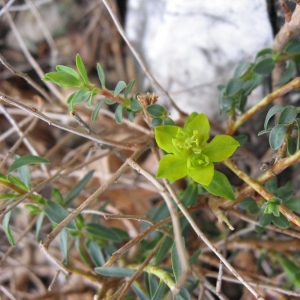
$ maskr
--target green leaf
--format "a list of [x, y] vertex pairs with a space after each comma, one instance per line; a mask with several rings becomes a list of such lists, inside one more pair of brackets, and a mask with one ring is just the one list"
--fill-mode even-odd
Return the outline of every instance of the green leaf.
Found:
[[276, 193], [275, 194], [276, 196], [284, 201], [290, 199], [292, 196], [294, 192], [292, 187], [290, 186], [284, 185], [286, 186], [283, 186], [277, 189]]
[[122, 124], [123, 112], [123, 110], [124, 108], [122, 104], [119, 104], [116, 109], [115, 112], [115, 117], [116, 121], [118, 124]]
[[127, 98], [128, 98], [128, 95], [131, 91], [135, 83], [135, 80], [131, 80], [128, 84], [124, 91], [124, 97]]
[[177, 133], [181, 128], [177, 126], [169, 125], [165, 125], [167, 126], [158, 126], [154, 128], [155, 135], [155, 139], [159, 147], [160, 148], [168, 153], [172, 153], [176, 152], [176, 150], [173, 144], [172, 139], [174, 139], [175, 138]]
[[97, 71], [99, 80], [103, 89], [105, 89], [105, 74], [102, 67], [98, 62], [97, 64]]
[[298, 118], [295, 120], [298, 130], [297, 129], [298, 133], [297, 144], [296, 150], [299, 150], [300, 146], [300, 119]]
[[288, 66], [285, 70], [281, 76], [280, 80], [276, 83], [276, 87], [279, 87], [285, 84], [290, 81], [292, 77], [295, 72], [297, 67], [295, 62], [293, 61], [289, 61]]
[[176, 281], [178, 281], [182, 272], [181, 264], [179, 258], [176, 247], [175, 243], [172, 248], [171, 255], [172, 268]]
[[158, 104], [153, 104], [151, 105], [150, 105], [146, 107], [146, 111], [153, 117], [159, 118], [164, 116], [165, 114], [165, 108], [162, 106]]
[[131, 100], [131, 102], [130, 109], [135, 112], [139, 111], [141, 109], [141, 105], [139, 101], [138, 100], [134, 98], [134, 99]]
[[244, 74], [248, 72], [248, 70], [252, 67], [252, 63], [248, 62], [243, 62], [239, 64], [235, 70], [234, 75], [234, 77], [238, 78], [239, 77], [243, 76]]
[[85, 101], [90, 97], [91, 93], [90, 91], [83, 89], [81, 89], [79, 90], [73, 94], [68, 98], [67, 102], [71, 108], [70, 111], [74, 110], [73, 107], [74, 104], [77, 104]]
[[67, 73], [71, 75], [79, 80], [81, 80], [81, 79], [78, 73], [73, 69], [67, 66], [61, 65], [57, 65], [56, 67], [56, 71], [61, 72]]
[[54, 201], [63, 206], [64, 199], [63, 199], [62, 195], [58, 189], [54, 188], [52, 190], [52, 196], [54, 199]]
[[287, 106], [283, 108], [279, 115], [278, 119], [277, 124], [288, 125], [294, 122], [296, 118], [298, 113], [298, 109], [295, 107], [291, 106]]
[[288, 259], [284, 257], [283, 256], [280, 260], [282, 266], [287, 276], [288, 281], [293, 284], [294, 284], [296, 278], [296, 274], [300, 273], [299, 272], [299, 266], [295, 265], [293, 262]]
[[297, 150], [297, 146], [296, 142], [292, 137], [288, 136], [287, 139], [287, 150], [289, 155], [293, 155]]
[[198, 249], [191, 257], [190, 255], [189, 261], [189, 265], [191, 266], [196, 263], [200, 255], [202, 250], [200, 249]]
[[91, 170], [74, 186], [64, 200], [64, 205], [68, 205], [71, 202], [77, 197], [87, 184], [93, 176], [94, 170]]
[[184, 287], [183, 286], [180, 290], [179, 294], [175, 295], [174, 300], [189, 300], [191, 299], [189, 291]]
[[90, 266], [90, 262], [88, 257], [87, 257], [85, 249], [82, 246], [81, 241], [79, 237], [76, 237], [75, 240], [75, 246], [83, 262], [88, 266]]
[[115, 90], [114, 91], [114, 97], [115, 97], [121, 93], [127, 86], [125, 82], [123, 81], [119, 81], [116, 86]]
[[267, 130], [268, 128], [268, 124], [270, 119], [277, 113], [281, 111], [282, 111], [283, 107], [284, 106], [278, 105], [276, 105], [272, 107], [268, 112], [265, 119], [264, 125], [264, 129]]
[[63, 230], [59, 233], [60, 239], [59, 246], [64, 258], [65, 263], [68, 264], [69, 257], [68, 244], [68, 233], [66, 229], [67, 228], [63, 228]]
[[163, 281], [160, 281], [158, 287], [155, 292], [152, 298], [150, 299], [153, 300], [159, 300], [163, 299], [163, 297], [165, 290], [166, 285], [165, 285]]
[[30, 169], [29, 169], [28, 165], [24, 165], [20, 167], [19, 166], [18, 171], [20, 178], [24, 184], [28, 187], [30, 187], [31, 183]]
[[194, 183], [190, 183], [185, 190], [181, 198], [181, 202], [185, 207], [190, 206], [196, 204], [198, 200], [198, 185]]
[[133, 282], [131, 286], [132, 289], [136, 295], [137, 295], [138, 299], [143, 300], [150, 300], [150, 299], [143, 291], [138, 285], [136, 282]]
[[256, 54], [256, 56], [255, 60], [257, 60], [259, 57], [267, 55], [271, 55], [273, 54], [273, 50], [270, 48], [266, 48], [261, 50]]
[[237, 94], [241, 89], [243, 87], [244, 81], [238, 78], [233, 78], [231, 79], [230, 79], [225, 89], [225, 96], [231, 97], [232, 96]]
[[290, 224], [286, 217], [281, 213], [280, 213], [278, 217], [272, 216], [273, 217], [272, 220], [273, 224], [282, 229], [286, 229], [290, 227]]
[[14, 238], [10, 229], [9, 223], [11, 214], [11, 211], [7, 212], [9, 213], [6, 213], [3, 219], [3, 227], [6, 235], [10, 244], [11, 244], [14, 248], [15, 244]]
[[165, 156], [160, 160], [158, 169], [156, 175], [157, 178], [165, 178], [171, 180], [176, 180], [185, 177], [187, 174], [187, 158], [173, 155], [169, 154]]
[[[58, 224], [62, 221], [67, 217], [69, 216], [69, 214], [67, 210], [57, 203], [52, 201], [48, 201], [44, 207], [44, 211], [45, 213], [48, 217], [54, 224]], [[76, 229], [75, 221], [73, 220], [67, 224], [66, 227], [69, 229]]]
[[275, 194], [278, 188], [277, 177], [273, 177], [272, 179], [267, 182], [266, 181], [265, 187], [269, 192]]
[[88, 234], [97, 239], [103, 239], [113, 241], [120, 241], [120, 239], [119, 237], [112, 229], [97, 223], [89, 223], [85, 225], [84, 229]]
[[152, 300], [153, 298], [153, 297], [158, 288], [158, 284], [156, 278], [155, 280], [155, 276], [151, 274], [145, 273], [144, 277], [145, 279], [145, 284], [147, 291], [151, 298]]
[[46, 214], [42, 213], [38, 216], [38, 218], [35, 225], [36, 233], [36, 240], [39, 241], [40, 241], [40, 233], [42, 226], [45, 215]]
[[93, 111], [92, 113], [91, 120], [94, 122], [98, 116], [100, 110], [105, 103], [105, 99], [102, 99], [96, 106]]
[[267, 75], [271, 73], [275, 66], [275, 65], [272, 58], [266, 58], [255, 64], [254, 69], [253, 67], [253, 72], [257, 74]]
[[261, 210], [260, 208], [259, 219], [259, 224], [261, 227], [265, 227], [271, 223], [273, 219], [273, 215], [271, 214], [264, 214], [264, 207], [262, 206]]
[[89, 84], [90, 85], [92, 84], [89, 80], [85, 66], [80, 55], [78, 53], [76, 56], [76, 66], [81, 76], [85, 83]]
[[105, 276], [122, 277], [131, 277], [135, 272], [135, 270], [130, 269], [126, 268], [112, 267], [97, 267], [93, 269], [98, 273]]
[[76, 87], [80, 88], [84, 86], [84, 83], [81, 78], [76, 77], [69, 73], [58, 71], [59, 72], [54, 72], [46, 73], [42, 80], [46, 81], [50, 81], [62, 87]]
[[233, 137], [226, 135], [218, 135], [213, 138], [213, 140], [203, 149], [202, 154], [207, 155], [211, 162], [219, 162], [231, 156], [240, 145]]
[[283, 125], [276, 125], [276, 126], [272, 128], [269, 138], [269, 143], [271, 147], [273, 150], [277, 150], [280, 147], [284, 140], [287, 129], [287, 127]]
[[35, 215], [41, 213], [42, 211], [37, 205], [33, 204], [26, 204], [24, 205], [27, 210], [29, 211], [29, 215]]
[[154, 127], [160, 126], [162, 123], [163, 122], [161, 118], [153, 118], [151, 122], [151, 126]]
[[243, 134], [240, 135], [232, 137], [238, 142], [240, 146], [244, 145], [247, 141], [248, 140], [248, 136]]
[[287, 44], [283, 51], [285, 53], [289, 53], [287, 54], [294, 53], [300, 53], [300, 41], [296, 40], [293, 40]]
[[265, 206], [264, 213], [265, 214], [272, 214], [277, 217], [279, 217], [279, 206], [281, 201], [282, 200], [276, 197], [274, 198], [273, 198], [268, 201], [267, 202]]
[[167, 117], [163, 119], [163, 125], [175, 125], [175, 122], [169, 117]]
[[284, 206], [292, 211], [300, 211], [300, 198], [296, 197], [293, 197], [288, 200], [284, 201], [283, 204]]
[[105, 260], [102, 252], [100, 247], [97, 242], [93, 241], [88, 241], [87, 246], [88, 251], [91, 257], [93, 262], [94, 262], [95, 266], [100, 267], [105, 264]]
[[169, 238], [171, 237], [166, 236], [164, 239], [164, 240], [161, 245], [161, 246], [155, 254], [155, 260], [154, 264], [157, 266], [160, 265], [160, 264], [166, 256], [174, 243], [173, 239]]
[[208, 186], [204, 185], [203, 186], [208, 192], [214, 195], [227, 199], [234, 201], [235, 199], [235, 194], [233, 189], [227, 177], [222, 173], [218, 171], [214, 171], [214, 176], [211, 182]]
[[51, 163], [46, 159], [42, 157], [33, 155], [25, 155], [18, 158], [12, 163], [7, 172], [8, 174], [13, 171], [23, 166], [31, 164], [38, 164], [43, 163], [47, 164]]

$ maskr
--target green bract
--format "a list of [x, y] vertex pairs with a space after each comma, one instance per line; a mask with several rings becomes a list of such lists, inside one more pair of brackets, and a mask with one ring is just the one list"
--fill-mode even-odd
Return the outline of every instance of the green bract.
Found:
[[213, 162], [219, 162], [231, 156], [240, 144], [235, 139], [227, 135], [219, 135], [213, 138], [211, 142], [207, 143], [209, 136], [210, 126], [207, 116], [203, 114], [192, 113], [188, 118], [183, 128], [177, 126], [169, 125], [159, 126], [155, 128], [155, 135], [156, 141], [159, 147], [168, 153], [160, 160], [158, 170], [156, 175], [160, 178], [165, 178], [171, 180], [176, 180], [184, 177], [188, 175], [195, 181], [207, 187], [212, 182], [215, 172]]

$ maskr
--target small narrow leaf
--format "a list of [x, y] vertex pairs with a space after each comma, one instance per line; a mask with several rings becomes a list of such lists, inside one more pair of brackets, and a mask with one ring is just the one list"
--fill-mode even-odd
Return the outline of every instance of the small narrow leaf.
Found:
[[172, 248], [171, 256], [172, 266], [173, 271], [176, 281], [178, 281], [182, 272], [181, 263], [179, 259], [179, 257], [177, 251], [175, 243]]
[[71, 75], [79, 80], [80, 80], [80, 77], [78, 73], [73, 69], [67, 66], [62, 65], [58, 65], [57, 64], [56, 69], [58, 72], [62, 72], [67, 73]]
[[295, 72], [297, 67], [295, 62], [293, 61], [289, 61], [288, 67], [285, 70], [282, 75], [280, 79], [276, 84], [276, 87], [279, 87], [285, 84], [290, 81], [292, 77]]
[[284, 49], [283, 53], [300, 53], [300, 41], [296, 40], [292, 40], [292, 41], [288, 43]]
[[78, 53], [76, 56], [76, 66], [81, 76], [85, 83], [89, 84], [90, 86], [91, 84], [91, 82], [89, 80], [85, 66], [80, 55]]
[[66, 264], [68, 264], [68, 252], [69, 254], [68, 247], [68, 233], [66, 229], [67, 228], [63, 228], [59, 235], [60, 235], [60, 244], [59, 242], [60, 249], [62, 253]]
[[157, 104], [153, 104], [146, 107], [146, 109], [147, 113], [153, 117], [155, 118], [159, 118], [165, 115], [165, 108], [162, 106]]
[[237, 68], [235, 69], [234, 76], [235, 77], [237, 78], [240, 77], [246, 73], [252, 65], [250, 62], [241, 62], [243, 63], [239, 64]]
[[9, 220], [10, 222], [11, 211], [7, 212], [9, 213], [6, 213], [3, 219], [3, 227], [6, 235], [10, 244], [11, 244], [14, 248], [15, 244], [14, 238], [10, 229]]
[[283, 202], [283, 204], [284, 206], [292, 211], [298, 212], [299, 210], [300, 212], [300, 198], [296, 197], [293, 197], [288, 200]]
[[164, 240], [161, 245], [161, 246], [158, 250], [155, 255], [155, 262], [154, 264], [158, 266], [166, 256], [174, 243], [173, 239], [169, 238], [171, 237], [166, 236]]
[[272, 128], [269, 138], [269, 143], [272, 149], [276, 150], [280, 147], [284, 140], [287, 129], [287, 127], [283, 125], [276, 125], [276, 126]]
[[[65, 218], [69, 216], [69, 214], [67, 210], [57, 203], [52, 201], [48, 201], [44, 207], [44, 211], [45, 213], [48, 217], [54, 224], [58, 224], [65, 219]], [[76, 226], [74, 220], [73, 220], [65, 226], [69, 229], [76, 229]]]
[[115, 97], [121, 93], [126, 87], [126, 83], [123, 81], [119, 81], [116, 86], [116, 87], [114, 91], [114, 97]]
[[150, 300], [150, 299], [138, 285], [136, 282], [133, 282], [133, 284], [131, 286], [132, 289], [136, 295], [137, 295], [138, 299], [143, 300]]
[[71, 202], [77, 197], [87, 184], [93, 176], [94, 170], [91, 170], [74, 186], [64, 200], [64, 204], [67, 205]]
[[283, 107], [279, 105], [276, 105], [272, 107], [268, 112], [265, 119], [264, 125], [264, 129], [266, 130], [268, 129], [268, 125], [269, 121], [276, 113], [280, 112], [283, 108]]
[[225, 95], [229, 97], [230, 97], [238, 93], [241, 89], [243, 87], [244, 81], [240, 80], [242, 79], [235, 78], [231, 78], [233, 79], [230, 79], [225, 89]]
[[20, 178], [24, 184], [28, 187], [30, 187], [31, 183], [30, 169], [29, 169], [28, 165], [24, 165], [18, 168], [18, 172], [20, 176]]
[[299, 150], [300, 148], [300, 120], [298, 117], [295, 121], [297, 125], [298, 129], [297, 132], [298, 130], [298, 134], [297, 143], [296, 150]]
[[79, 79], [71, 74], [66, 72], [58, 71], [59, 72], [54, 72], [46, 73], [42, 80], [46, 81], [50, 81], [62, 87], [76, 87], [80, 88], [84, 86], [84, 82], [79, 77]]
[[115, 117], [116, 121], [118, 124], [122, 124], [123, 114], [123, 110], [124, 108], [122, 104], [119, 104], [116, 109], [115, 112]]
[[97, 71], [99, 80], [103, 89], [105, 89], [105, 74], [102, 67], [98, 62], [97, 64]]
[[91, 120], [94, 122], [98, 116], [100, 110], [105, 103], [105, 99], [102, 99], [96, 106], [93, 111], [92, 113]]
[[288, 220], [284, 215], [280, 213], [279, 217], [275, 217], [274, 215], [272, 220], [273, 224], [277, 226], [282, 229], [286, 229], [290, 227], [290, 224]]
[[84, 226], [85, 231], [93, 237], [99, 239], [104, 239], [114, 241], [120, 241], [120, 239], [118, 235], [110, 228], [109, 228], [97, 223], [89, 223]]
[[128, 98], [128, 94], [131, 92], [133, 85], [134, 87], [135, 81], [136, 80], [131, 80], [128, 84], [125, 90], [124, 91], [124, 97], [127, 98]]
[[97, 242], [93, 241], [88, 241], [87, 246], [88, 251], [96, 267], [101, 267], [103, 264], [104, 266], [105, 260], [103, 254], [100, 247]]
[[255, 60], [257, 60], [259, 57], [267, 55], [271, 55], [273, 54], [273, 50], [270, 48], [266, 48], [261, 50], [257, 53]]
[[33, 155], [24, 155], [15, 160], [9, 168], [7, 173], [9, 173], [23, 166], [31, 164], [38, 164], [43, 163], [47, 164], [51, 163], [46, 159], [42, 157]]
[[96, 267], [94, 270], [98, 273], [105, 276], [122, 277], [131, 277], [135, 272], [135, 270], [125, 268], [113, 267], [106, 267], [108, 268], [100, 267]]
[[275, 66], [275, 65], [272, 58], [266, 58], [255, 64], [254, 69], [253, 67], [253, 72], [257, 74], [267, 75], [271, 73]]
[[298, 109], [295, 107], [291, 106], [287, 106], [283, 108], [279, 115], [278, 119], [277, 124], [288, 125], [294, 122], [298, 113]]
[[42, 213], [38, 216], [38, 218], [35, 225], [36, 233], [36, 240], [39, 241], [40, 241], [40, 233], [42, 226], [45, 215], [46, 214]]

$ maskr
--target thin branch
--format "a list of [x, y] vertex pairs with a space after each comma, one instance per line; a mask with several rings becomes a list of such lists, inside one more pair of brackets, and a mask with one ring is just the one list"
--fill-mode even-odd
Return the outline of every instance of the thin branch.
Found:
[[[70, 213], [71, 214], [58, 224], [41, 244], [42, 248], [47, 249], [49, 245], [52, 241], [60, 232], [66, 225], [78, 216], [81, 212], [92, 204], [107, 188], [116, 182], [119, 178], [129, 167], [128, 162], [125, 162], [109, 179], [105, 182], [90, 196], [80, 205], [74, 210]], [[132, 159], [136, 159], [149, 148], [147, 144], [134, 152], [131, 156]]]
[[164, 95], [168, 98], [171, 104], [178, 112], [181, 117], [186, 115], [177, 105], [172, 99], [169, 94], [159, 83], [154, 77], [148, 70], [146, 66], [138, 52], [135, 49], [126, 36], [125, 32], [120, 23], [118, 19], [113, 12], [111, 8], [106, 0], [102, 0], [108, 11], [118, 30], [123, 39], [124, 40], [134, 56], [141, 67], [143, 71], [153, 84], [155, 86], [160, 90], [161, 90]]
[[0, 94], [0, 99], [7, 103], [17, 107], [35, 116], [44, 121], [50, 125], [89, 139], [101, 144], [106, 144], [106, 145], [125, 149], [134, 150], [138, 149], [141, 145], [146, 143], [149, 139], [149, 136], [143, 139], [136, 142], [131, 143], [127, 142], [122, 142], [120, 141], [116, 142], [103, 137], [96, 136], [92, 134], [87, 134], [76, 129], [72, 127], [61, 123], [50, 118], [44, 114], [40, 112], [35, 108], [26, 106], [20, 102], [18, 102], [7, 96], [1, 93]]
[[184, 284], [189, 268], [187, 256], [185, 248], [182, 241], [182, 237], [181, 230], [178, 217], [176, 213], [176, 208], [173, 203], [171, 198], [162, 184], [157, 180], [150, 173], [145, 170], [134, 161], [132, 159], [128, 159], [128, 162], [132, 168], [133, 168], [139, 173], [146, 177], [158, 190], [161, 195], [164, 199], [169, 210], [171, 216], [175, 241], [175, 243], [179, 258], [179, 263], [180, 261], [182, 271], [181, 275], [176, 284], [178, 290]]

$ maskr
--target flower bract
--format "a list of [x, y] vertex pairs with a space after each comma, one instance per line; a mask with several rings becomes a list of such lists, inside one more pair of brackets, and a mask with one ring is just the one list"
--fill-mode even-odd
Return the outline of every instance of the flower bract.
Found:
[[183, 128], [178, 126], [170, 125], [159, 126], [155, 128], [155, 138], [159, 147], [167, 153], [160, 161], [156, 176], [159, 178], [165, 178], [171, 180], [176, 180], [184, 177], [188, 175], [195, 181], [203, 185], [208, 186], [212, 181], [214, 174], [214, 163], [219, 162], [231, 156], [240, 144], [235, 139], [227, 135], [217, 135], [208, 143], [210, 127], [207, 116], [203, 114], [192, 113], [187, 119]]

